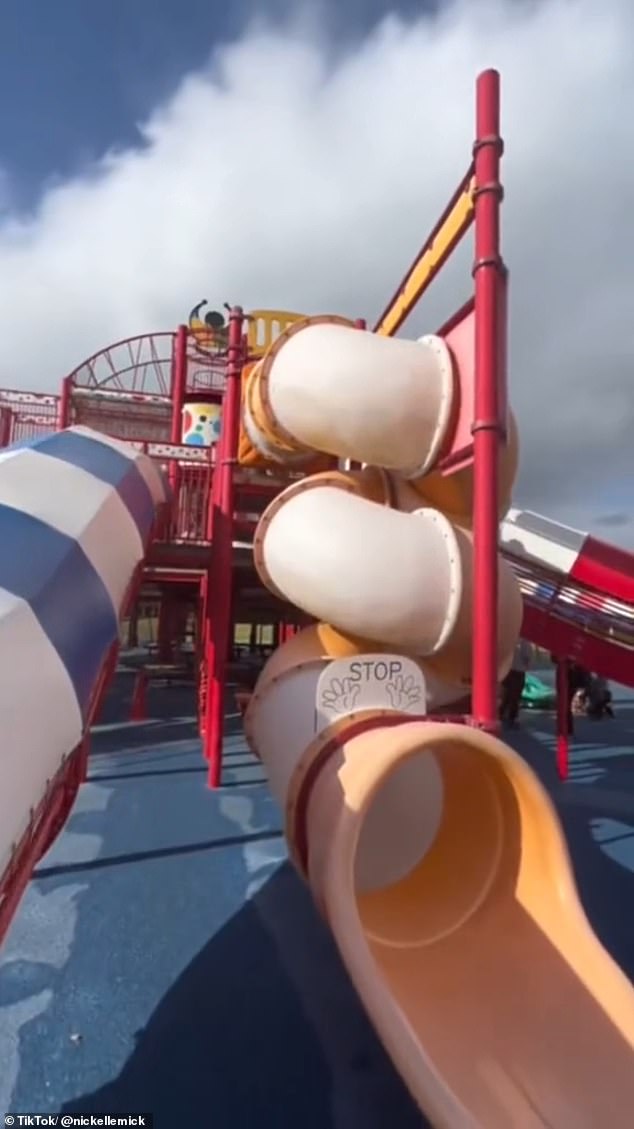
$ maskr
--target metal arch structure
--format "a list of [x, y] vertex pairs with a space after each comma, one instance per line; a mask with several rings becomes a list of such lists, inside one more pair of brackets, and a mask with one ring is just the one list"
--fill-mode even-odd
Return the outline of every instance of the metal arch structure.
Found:
[[169, 330], [153, 333], [143, 334], [120, 340], [98, 351], [83, 361], [64, 378], [74, 388], [115, 391], [132, 394], [169, 396], [174, 333]]
[[[94, 353], [69, 373], [65, 379], [72, 387], [145, 396], [170, 397], [173, 381], [174, 350], [177, 336], [175, 331], [159, 331], [122, 339]], [[199, 387], [204, 389], [215, 384], [222, 385], [227, 354], [217, 351], [213, 353], [201, 349], [194, 334], [187, 330], [188, 385], [192, 391]]]
[[187, 396], [212, 391], [220, 398], [224, 389], [225, 354], [202, 352], [195, 335], [182, 324], [176, 331], [163, 331], [135, 336], [117, 341], [87, 358], [63, 379], [60, 400], [60, 426], [82, 423], [129, 441], [143, 440], [156, 443], [179, 444], [183, 408]]

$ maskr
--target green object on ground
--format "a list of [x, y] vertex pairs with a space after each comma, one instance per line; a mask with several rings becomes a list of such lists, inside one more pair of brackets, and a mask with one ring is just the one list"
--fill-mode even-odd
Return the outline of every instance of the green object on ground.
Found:
[[556, 695], [553, 688], [544, 683], [534, 675], [527, 674], [521, 700], [521, 704], [526, 708], [541, 709], [553, 708], [556, 701]]

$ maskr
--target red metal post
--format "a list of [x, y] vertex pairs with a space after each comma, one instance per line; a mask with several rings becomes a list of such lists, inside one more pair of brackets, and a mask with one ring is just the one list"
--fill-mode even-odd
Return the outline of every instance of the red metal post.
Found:
[[9, 445], [11, 439], [12, 421], [12, 413], [9, 408], [0, 406], [0, 449]]
[[172, 410], [170, 434], [170, 442], [178, 446], [181, 442], [182, 428], [182, 413], [185, 401], [187, 378], [187, 326], [181, 324], [177, 329], [174, 340], [171, 382], [171, 390]]
[[207, 569], [201, 578], [200, 585], [198, 634], [197, 643], [198, 681], [198, 723], [199, 733], [203, 741], [203, 754], [208, 759], [208, 750], [205, 738], [205, 727], [207, 716], [208, 673], [207, 664], [207, 653], [209, 648], [210, 630], [210, 623], [208, 612], [209, 569]]
[[219, 502], [220, 474], [221, 442], [210, 448], [210, 457], [208, 487], [208, 496], [206, 520], [204, 536], [209, 542], [213, 542], [213, 527], [216, 510]]
[[70, 426], [72, 422], [72, 391], [73, 385], [72, 376], [67, 376], [63, 379], [58, 408], [57, 429], [61, 430]]
[[[214, 598], [214, 568], [212, 551], [201, 585], [200, 641], [199, 658], [199, 695], [198, 699], [199, 721], [199, 731], [203, 741], [203, 756], [209, 761], [211, 753], [211, 739], [208, 729], [210, 715], [210, 683], [214, 652], [213, 619], [217, 602]], [[222, 432], [220, 442], [209, 450], [209, 473], [207, 479], [206, 496], [207, 508], [204, 520], [204, 538], [213, 546], [215, 519], [219, 503]]]
[[89, 715], [87, 730], [84, 737], [81, 756], [78, 761], [83, 767], [79, 783], [83, 782], [86, 776], [87, 760], [90, 744], [90, 727], [97, 724], [113, 677], [116, 671], [120, 652], [120, 644], [118, 640], [110, 649], [110, 650], [102, 671], [100, 679], [95, 692]]
[[243, 353], [243, 330], [244, 314], [241, 307], [233, 307], [229, 316], [226, 388], [223, 401], [221, 432], [215, 476], [219, 480], [215, 494], [217, 501], [213, 521], [212, 557], [208, 596], [208, 616], [211, 622], [211, 635], [206, 655], [208, 675], [205, 733], [205, 742], [209, 763], [208, 783], [212, 789], [220, 785], [224, 720], [225, 673], [232, 618], [232, 580], [233, 558], [234, 494], [233, 473], [238, 451]]
[[[171, 409], [170, 442], [175, 445], [180, 445], [182, 437], [182, 418], [186, 392], [187, 380], [187, 353], [188, 333], [187, 326], [180, 324], [174, 337], [173, 347], [171, 381]], [[175, 512], [178, 512], [178, 499], [180, 484], [180, 468], [175, 460], [171, 460], [169, 467], [169, 482], [174, 495]]]
[[474, 446], [474, 582], [472, 704], [475, 725], [492, 730], [497, 729], [497, 653], [498, 521], [498, 454], [502, 430], [500, 415], [500, 384], [505, 378], [500, 361], [500, 280], [505, 270], [500, 254], [500, 210], [502, 191], [499, 178], [502, 143], [500, 136], [500, 78], [497, 71], [489, 70], [478, 76], [476, 94], [476, 139], [474, 149], [475, 187], [475, 259], [473, 270], [475, 281], [475, 383], [473, 432]]
[[135, 676], [132, 697], [130, 713], [130, 721], [141, 722], [147, 721], [148, 717], [147, 699], [148, 681], [147, 673], [144, 669], [140, 669]]
[[569, 767], [569, 741], [568, 722], [570, 707], [570, 703], [568, 671], [568, 659], [558, 659], [556, 669], [557, 708], [556, 713], [557, 726], [556, 743], [556, 761], [558, 776], [563, 780], [568, 779]]

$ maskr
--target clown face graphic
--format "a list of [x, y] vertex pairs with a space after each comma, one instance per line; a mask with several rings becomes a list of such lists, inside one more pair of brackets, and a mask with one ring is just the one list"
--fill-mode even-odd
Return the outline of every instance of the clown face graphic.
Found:
[[216, 403], [188, 403], [183, 410], [182, 441], [184, 445], [205, 447], [214, 445], [220, 437], [221, 419], [221, 406]]

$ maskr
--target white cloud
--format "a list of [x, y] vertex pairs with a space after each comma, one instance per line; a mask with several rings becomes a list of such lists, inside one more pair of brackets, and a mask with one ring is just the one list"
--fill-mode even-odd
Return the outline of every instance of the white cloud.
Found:
[[[553, 0], [548, 4], [462, 1], [436, 20], [405, 24], [393, 17], [347, 54], [335, 54], [310, 31], [254, 27], [212, 59], [208, 72], [187, 77], [174, 97], [141, 126], [144, 148], [107, 155], [97, 167], [47, 193], [33, 218], [0, 211], [0, 383], [50, 389], [87, 354], [122, 336], [175, 325], [201, 296], [244, 304], [376, 316], [467, 165], [473, 129], [473, 83], [478, 69], [494, 64], [503, 74], [505, 256], [511, 270], [512, 393], [523, 437], [520, 501], [586, 527], [609, 515], [609, 537], [631, 544], [634, 526], [613, 519], [631, 511], [634, 492], [634, 320], [631, 301], [634, 246], [631, 122], [634, 116], [634, 11], [627, 0]], [[410, 325], [412, 333], [433, 328], [468, 293], [470, 257], [466, 251], [448, 270]]]

